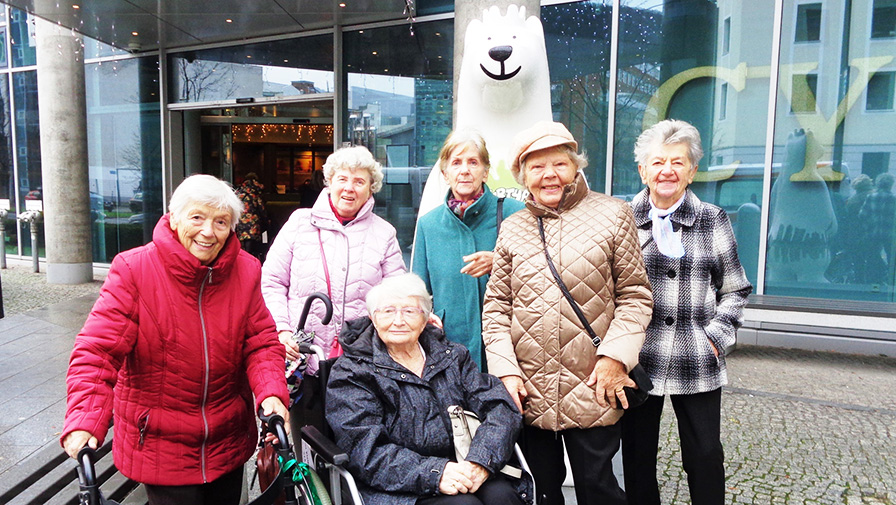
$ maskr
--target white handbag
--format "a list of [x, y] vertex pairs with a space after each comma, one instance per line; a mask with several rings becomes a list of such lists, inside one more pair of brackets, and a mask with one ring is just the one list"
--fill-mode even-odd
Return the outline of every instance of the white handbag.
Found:
[[[459, 406], [449, 406], [448, 413], [451, 421], [455, 451], [458, 461], [464, 460], [469, 452], [472, 441], [477, 429], [480, 425], [480, 421], [475, 413], [465, 410]], [[506, 465], [499, 471], [508, 476], [519, 479], [522, 475], [522, 471], [518, 468]]]

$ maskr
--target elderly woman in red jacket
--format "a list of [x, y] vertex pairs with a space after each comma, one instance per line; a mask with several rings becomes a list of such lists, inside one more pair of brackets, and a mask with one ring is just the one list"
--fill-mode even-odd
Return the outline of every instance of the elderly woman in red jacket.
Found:
[[119, 254], [113, 261], [102, 291], [75, 343], [68, 372], [68, 406], [61, 441], [66, 452], [73, 457], [86, 445], [96, 448], [106, 436], [110, 419], [114, 415], [113, 455], [116, 466], [127, 477], [145, 484], [150, 504], [238, 503], [243, 480], [242, 468], [253, 452], [257, 441], [254, 415], [258, 408], [287, 418], [284, 368], [285, 352], [260, 292], [260, 262], [241, 249], [234, 231], [242, 206], [228, 184], [205, 174], [188, 177], [173, 193], [167, 213], [154, 228], [152, 243]]

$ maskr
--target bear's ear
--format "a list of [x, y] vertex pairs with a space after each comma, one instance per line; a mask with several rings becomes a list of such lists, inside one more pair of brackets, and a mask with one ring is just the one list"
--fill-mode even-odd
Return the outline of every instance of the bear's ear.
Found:
[[525, 22], [526, 28], [532, 35], [536, 37], [539, 42], [541, 47], [545, 47], [545, 42], [544, 35], [543, 26], [541, 22], [538, 18], [534, 16], [530, 16]]

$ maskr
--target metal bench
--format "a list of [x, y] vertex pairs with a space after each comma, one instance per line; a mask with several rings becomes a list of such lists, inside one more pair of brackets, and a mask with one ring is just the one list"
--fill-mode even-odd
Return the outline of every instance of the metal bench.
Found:
[[[49, 444], [27, 458], [19, 464], [0, 475], [0, 503], [11, 505], [77, 505], [79, 488], [76, 462], [63, 452], [57, 441]], [[148, 501], [143, 486], [125, 477], [117, 471], [112, 461], [111, 446], [112, 434], [110, 430], [108, 440], [97, 450], [96, 472], [101, 491], [107, 499], [117, 501], [123, 505], [146, 505]]]

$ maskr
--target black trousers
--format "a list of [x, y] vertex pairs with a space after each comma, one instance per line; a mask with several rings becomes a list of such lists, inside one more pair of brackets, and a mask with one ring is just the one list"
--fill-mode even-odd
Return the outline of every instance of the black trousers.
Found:
[[488, 480], [473, 494], [441, 495], [417, 499], [416, 505], [524, 505], [513, 484], [502, 476], [496, 475]]
[[[725, 484], [724, 455], [720, 438], [721, 388], [709, 392], [687, 395], [670, 395], [678, 423], [683, 467], [686, 472], [692, 505], [723, 505], [725, 501]], [[650, 396], [646, 403], [625, 413], [622, 420], [622, 448], [625, 486], [629, 505], [660, 505], [660, 497], [657, 476], [657, 458], [659, 442], [659, 430], [664, 401], [664, 396]]]
[[241, 498], [243, 479], [243, 467], [241, 466], [211, 482], [198, 485], [174, 486], [144, 485], [150, 505], [238, 505]]
[[520, 443], [534, 477], [539, 505], [563, 505], [565, 501], [562, 492], [562, 484], [566, 477], [566, 468], [563, 456], [563, 448], [565, 444], [574, 480], [577, 505], [626, 505], [625, 494], [619, 486], [612, 469], [612, 458], [619, 446], [621, 430], [618, 424], [613, 426], [564, 430], [557, 432], [526, 426], [521, 437]]

